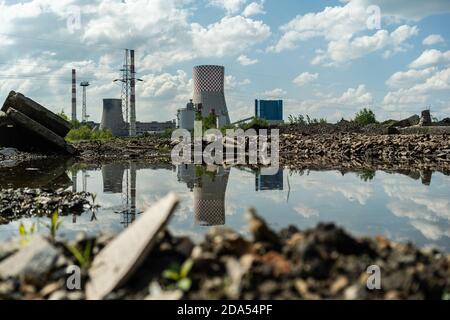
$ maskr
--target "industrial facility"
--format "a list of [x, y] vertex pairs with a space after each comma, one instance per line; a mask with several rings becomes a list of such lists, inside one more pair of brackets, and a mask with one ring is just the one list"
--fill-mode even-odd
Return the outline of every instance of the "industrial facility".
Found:
[[267, 121], [270, 125], [274, 125], [283, 123], [283, 100], [259, 100], [255, 99], [255, 117], [263, 119]]
[[[122, 77], [113, 81], [122, 83], [121, 99], [113, 98], [103, 99], [103, 109], [101, 123], [97, 123], [93, 121], [88, 121], [86, 94], [86, 89], [91, 84], [87, 81], [83, 81], [79, 84], [83, 88], [82, 111], [82, 122], [92, 128], [109, 129], [114, 136], [134, 136], [149, 133], [162, 132], [168, 129], [174, 129], [176, 126], [175, 120], [163, 122], [141, 122], [136, 120], [136, 108], [135, 87], [137, 82], [142, 80], [136, 78], [135, 63], [135, 54], [134, 50], [125, 49], [124, 65], [120, 70]], [[76, 70], [72, 68], [72, 82], [71, 117], [72, 121], [77, 120], [76, 79]]]
[[225, 69], [223, 66], [211, 65], [202, 65], [193, 67], [193, 98], [184, 109], [179, 109], [177, 115], [178, 123], [178, 127], [183, 129], [192, 130], [194, 126], [194, 121], [197, 113], [203, 117], [207, 117], [211, 114], [217, 115], [217, 126], [220, 128], [231, 123], [226, 103], [224, 91], [225, 73]]
[[[121, 98], [113, 98], [103, 99], [103, 111], [100, 125], [88, 119], [86, 108], [86, 89], [90, 82], [84, 81], [80, 84], [83, 89], [83, 99], [82, 122], [87, 124], [94, 128], [107, 129], [111, 130], [114, 136], [133, 136], [148, 133], [162, 132], [168, 129], [173, 129], [177, 127], [182, 129], [193, 130], [195, 120], [198, 116], [205, 117], [215, 114], [218, 129], [231, 124], [224, 92], [225, 76], [225, 66], [213, 65], [201, 65], [193, 67], [193, 98], [187, 103], [185, 108], [177, 109], [177, 121], [155, 122], [140, 122], [136, 120], [136, 109], [135, 86], [137, 82], [143, 80], [135, 78], [136, 72], [134, 62], [134, 50], [125, 49], [124, 67], [120, 69], [122, 77], [113, 81], [122, 83]], [[272, 125], [283, 123], [283, 100], [261, 100], [255, 99], [255, 116], [265, 120]], [[77, 115], [76, 104], [76, 70], [72, 69], [72, 120], [76, 120]], [[234, 123], [244, 122], [254, 118], [250, 117]]]
[[[122, 99], [103, 99], [103, 109], [102, 118], [100, 126], [100, 129], [110, 129], [114, 136], [129, 136], [129, 124], [124, 121], [122, 110]], [[147, 133], [162, 132], [167, 129], [171, 129], [175, 128], [175, 121], [159, 122], [154, 121], [152, 122], [141, 122], [137, 121], [135, 125], [136, 127], [136, 135], [141, 135]]]

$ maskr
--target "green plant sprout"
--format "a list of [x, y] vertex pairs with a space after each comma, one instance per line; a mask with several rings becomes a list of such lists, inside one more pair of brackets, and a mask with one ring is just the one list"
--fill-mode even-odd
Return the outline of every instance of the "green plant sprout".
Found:
[[21, 222], [19, 226], [19, 232], [21, 239], [20, 241], [21, 245], [26, 245], [29, 241], [30, 236], [36, 232], [36, 225], [34, 222], [31, 227], [27, 230], [24, 224]]
[[68, 249], [75, 258], [82, 269], [87, 270], [89, 267], [91, 263], [92, 247], [92, 241], [90, 240], [88, 241], [87, 241], [86, 245], [82, 251], [76, 246], [74, 245], [68, 246]]
[[62, 222], [59, 217], [59, 215], [57, 211], [54, 211], [51, 218], [51, 223], [49, 224], [44, 224], [44, 226], [48, 229], [49, 229], [52, 240], [55, 240], [56, 236], [57, 233], [62, 223]]
[[181, 266], [175, 265], [172, 266], [168, 269], [163, 272], [163, 277], [174, 282], [175, 282], [176, 287], [184, 291], [188, 291], [190, 289], [192, 282], [188, 276], [193, 266], [193, 260], [188, 258]]

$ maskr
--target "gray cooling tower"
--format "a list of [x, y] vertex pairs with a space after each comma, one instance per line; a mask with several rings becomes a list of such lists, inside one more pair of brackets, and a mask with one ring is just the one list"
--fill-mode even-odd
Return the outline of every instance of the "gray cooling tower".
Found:
[[121, 136], [126, 135], [126, 125], [123, 119], [122, 110], [122, 99], [103, 99], [103, 111], [101, 124], [99, 129], [110, 129], [114, 136]]
[[118, 194], [123, 192], [123, 177], [125, 169], [125, 165], [118, 163], [114, 164], [107, 164], [102, 166], [103, 188], [104, 193]]
[[226, 104], [224, 93], [224, 76], [225, 70], [223, 66], [209, 65], [201, 65], [193, 68], [193, 76], [194, 90], [193, 101], [195, 105], [202, 104], [202, 117], [208, 116], [213, 111], [218, 117], [219, 127], [223, 127], [225, 125], [230, 124], [230, 120]]

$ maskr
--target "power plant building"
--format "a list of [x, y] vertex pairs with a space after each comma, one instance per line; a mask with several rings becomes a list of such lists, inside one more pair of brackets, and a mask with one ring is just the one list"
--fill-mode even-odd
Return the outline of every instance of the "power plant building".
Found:
[[[110, 129], [114, 136], [129, 136], [129, 124], [123, 120], [122, 105], [122, 99], [103, 99], [103, 109], [102, 120], [100, 125], [100, 129]], [[154, 121], [152, 122], [136, 122], [136, 134], [139, 135], [150, 132], [161, 132], [167, 129], [171, 129], [175, 128], [175, 121], [158, 122]]]
[[269, 124], [278, 124], [283, 122], [283, 100], [255, 100], [255, 117], [267, 120]]
[[196, 112], [195, 107], [191, 99], [190, 101], [186, 106], [186, 108], [177, 110], [177, 114], [178, 128], [189, 130], [193, 130], [194, 128], [194, 123], [196, 115]]

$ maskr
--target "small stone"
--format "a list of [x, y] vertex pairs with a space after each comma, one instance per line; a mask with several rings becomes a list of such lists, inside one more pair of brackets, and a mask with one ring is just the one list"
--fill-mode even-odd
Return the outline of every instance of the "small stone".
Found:
[[53, 267], [59, 253], [57, 249], [45, 239], [41, 236], [33, 236], [30, 240], [28, 244], [16, 253], [3, 260], [0, 264], [0, 278], [6, 279], [10, 277], [13, 278], [19, 277], [27, 283], [37, 285], [42, 285]]
[[348, 285], [348, 278], [344, 276], [339, 276], [336, 280], [331, 286], [330, 290], [330, 294], [334, 296], [335, 295], [337, 294]]
[[48, 299], [49, 300], [67, 300], [68, 298], [68, 292], [64, 290], [60, 290], [53, 292]]
[[58, 282], [54, 282], [47, 284], [42, 290], [41, 288], [40, 294], [41, 296], [46, 297], [49, 295], [62, 288], [64, 284], [64, 281], [56, 281]]
[[268, 242], [272, 244], [279, 244], [280, 240], [277, 234], [268, 227], [266, 222], [259, 216], [254, 208], [251, 208], [246, 211], [245, 216], [250, 230], [254, 236], [255, 241], [264, 242]]
[[344, 296], [346, 300], [355, 300], [360, 298], [360, 285], [356, 284], [347, 288], [344, 292]]

